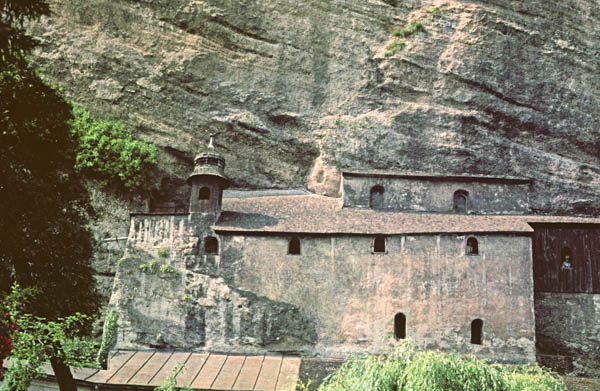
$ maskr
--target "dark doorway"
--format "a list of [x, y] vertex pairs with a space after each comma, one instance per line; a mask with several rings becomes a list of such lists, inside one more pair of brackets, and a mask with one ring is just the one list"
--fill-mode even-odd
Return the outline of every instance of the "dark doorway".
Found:
[[471, 344], [482, 344], [482, 335], [483, 321], [480, 319], [476, 319], [472, 321], [471, 326]]
[[405, 339], [406, 337], [406, 316], [402, 313], [397, 313], [394, 318], [394, 334], [396, 339]]

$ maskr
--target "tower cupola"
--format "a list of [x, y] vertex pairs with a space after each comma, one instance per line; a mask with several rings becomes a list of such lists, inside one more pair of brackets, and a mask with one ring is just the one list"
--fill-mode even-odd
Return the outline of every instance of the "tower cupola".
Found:
[[224, 173], [225, 164], [225, 160], [223, 156], [215, 150], [214, 146], [213, 137], [211, 136], [208, 146], [202, 149], [196, 156], [194, 160], [195, 165], [194, 170], [187, 180], [187, 183], [191, 186], [190, 213], [219, 213], [221, 209], [223, 189], [229, 187], [230, 181]]

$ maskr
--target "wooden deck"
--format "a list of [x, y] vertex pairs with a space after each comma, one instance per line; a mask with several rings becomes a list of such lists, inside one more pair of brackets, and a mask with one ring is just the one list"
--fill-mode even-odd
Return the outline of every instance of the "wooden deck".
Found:
[[[295, 391], [301, 361], [300, 357], [276, 356], [269, 355], [252, 356], [205, 353], [169, 352], [159, 351], [116, 351], [110, 357], [107, 370], [102, 370], [87, 368], [80, 369], [72, 368], [74, 378], [79, 381], [97, 384], [100, 389], [103, 385], [111, 388], [126, 387], [155, 387], [161, 385], [167, 377], [175, 375], [178, 387], [185, 386], [200, 390], [277, 391]], [[44, 368], [48, 375], [53, 376], [52, 368], [48, 364]], [[173, 373], [181, 362], [185, 366], [177, 373]]]

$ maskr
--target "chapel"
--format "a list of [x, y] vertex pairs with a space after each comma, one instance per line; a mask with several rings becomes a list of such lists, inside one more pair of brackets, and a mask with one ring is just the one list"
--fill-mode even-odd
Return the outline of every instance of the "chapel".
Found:
[[121, 315], [117, 347], [138, 349], [147, 347], [249, 353], [272, 352], [341, 357], [353, 352], [382, 352], [407, 339], [420, 348], [471, 353], [503, 362], [531, 362], [545, 355], [567, 357], [579, 355], [578, 346], [588, 346], [586, 355], [600, 355], [596, 331], [600, 330], [600, 232], [600, 218], [532, 215], [528, 199], [536, 187], [535, 178], [507, 176], [443, 174], [351, 169], [342, 170], [340, 197], [327, 197], [300, 190], [229, 190], [232, 183], [225, 173], [225, 161], [212, 142], [194, 158], [195, 166], [187, 181], [191, 188], [187, 213], [132, 213], [125, 255], [120, 261], [110, 306]]

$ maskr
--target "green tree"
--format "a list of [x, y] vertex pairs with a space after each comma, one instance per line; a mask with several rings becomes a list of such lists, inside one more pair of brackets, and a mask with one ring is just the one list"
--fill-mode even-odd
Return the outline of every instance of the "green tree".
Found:
[[41, 367], [46, 361], [59, 360], [71, 366], [94, 365], [95, 342], [81, 336], [82, 329], [90, 319], [85, 315], [78, 313], [53, 321], [22, 312], [27, 298], [35, 295], [36, 289], [22, 290], [18, 285], [14, 284], [10, 293], [3, 303], [6, 311], [5, 325], [16, 325], [10, 334], [13, 347], [11, 351], [11, 368], [4, 379], [1, 391], [26, 391], [34, 378], [42, 373]]
[[[40, 297], [29, 305], [26, 312], [52, 320], [79, 312], [91, 315], [96, 313], [99, 300], [95, 289], [90, 262], [93, 246], [93, 238], [87, 227], [89, 210], [88, 195], [81, 177], [74, 168], [79, 142], [70, 130], [71, 108], [57, 92], [43, 83], [33, 71], [13, 64], [0, 73], [0, 154], [2, 161], [0, 168], [0, 235], [2, 242], [0, 249], [0, 292], [17, 280], [23, 287], [38, 287]], [[61, 384], [73, 382], [67, 366], [58, 358], [50, 360]]]
[[[90, 210], [87, 190], [83, 185], [83, 179], [74, 168], [79, 144], [78, 136], [71, 131], [72, 108], [56, 90], [46, 85], [28, 64], [24, 56], [34, 43], [24, 35], [23, 24], [25, 20], [49, 14], [49, 9], [46, 0], [0, 0], [0, 239], [0, 297], [6, 296], [13, 282], [18, 282], [24, 287], [36, 287], [40, 295], [25, 308], [25, 312], [45, 319], [50, 322], [79, 312], [94, 316], [99, 302], [94, 283], [90, 262], [94, 240], [87, 227]], [[64, 357], [57, 353], [51, 353], [49, 357], [56, 374], [61, 390], [73, 390], [75, 385]], [[87, 323], [82, 326], [82, 330], [90, 329]]]

